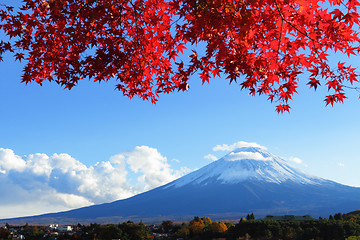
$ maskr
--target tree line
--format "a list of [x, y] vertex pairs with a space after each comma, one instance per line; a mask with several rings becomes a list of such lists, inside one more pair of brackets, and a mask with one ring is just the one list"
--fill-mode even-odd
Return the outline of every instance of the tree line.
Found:
[[[264, 219], [255, 219], [254, 214], [249, 214], [235, 223], [231, 222], [213, 221], [208, 217], [195, 217], [189, 222], [177, 223], [167, 220], [158, 225], [146, 225], [142, 222], [136, 223], [130, 221], [117, 224], [100, 224], [94, 223], [87, 225], [78, 224], [73, 226], [75, 231], [69, 233], [64, 233], [55, 235], [48, 231], [46, 227], [25, 225], [19, 228], [19, 234], [24, 235], [25, 239], [52, 239], [63, 240], [67, 239], [96, 240], [110, 240], [114, 239], [131, 240], [140, 240], [161, 239], [166, 240], [179, 239], [188, 240], [227, 239], [231, 240], [250, 239], [261, 239], [265, 240], [286, 239], [310, 239], [325, 240], [330, 239], [343, 240], [360, 240], [360, 214], [347, 214], [337, 213], [326, 218], [302, 220], [295, 220], [296, 217], [286, 216], [281, 220], [268, 220], [273, 216], [269, 216]], [[7, 226], [0, 228], [0, 240], [11, 239], [13, 237], [10, 233], [11, 226]]]

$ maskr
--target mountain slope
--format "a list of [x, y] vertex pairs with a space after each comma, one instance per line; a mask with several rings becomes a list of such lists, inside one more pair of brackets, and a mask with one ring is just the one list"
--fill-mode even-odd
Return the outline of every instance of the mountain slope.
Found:
[[360, 188], [349, 187], [335, 182], [309, 175], [291, 166], [283, 160], [259, 148], [241, 148], [230, 153], [218, 160], [204, 167], [170, 183], [152, 190], [127, 199], [73, 210], [59, 213], [47, 214], [34, 217], [14, 219], [14, 221], [33, 222], [37, 223], [50, 221], [65, 222], [99, 222], [143, 219], [147, 221], [170, 219], [179, 220], [189, 219], [197, 215], [221, 219], [240, 218], [252, 212], [258, 217], [264, 216], [268, 214], [274, 215], [293, 214], [302, 215], [309, 214], [315, 217], [320, 216], [327, 216], [336, 212], [348, 212], [360, 208]]
[[170, 186], [182, 186], [187, 184], [204, 183], [214, 180], [225, 184], [228, 183], [238, 183], [246, 180], [263, 181], [267, 182], [280, 183], [288, 180], [300, 183], [312, 183], [314, 184], [322, 182], [326, 180], [320, 178], [308, 175], [291, 166], [283, 160], [259, 148], [250, 147], [252, 148], [242, 148], [231, 152], [222, 158], [210, 164], [171, 183]]

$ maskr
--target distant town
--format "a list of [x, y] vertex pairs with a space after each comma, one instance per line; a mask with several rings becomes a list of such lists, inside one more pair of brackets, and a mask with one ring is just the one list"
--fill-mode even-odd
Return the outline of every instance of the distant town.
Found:
[[201, 239], [208, 240], [226, 240], [257, 239], [271, 240], [280, 239], [315, 239], [320, 240], [331, 239], [360, 240], [360, 211], [355, 211], [346, 214], [338, 213], [331, 215], [327, 218], [321, 218], [315, 219], [308, 215], [300, 216], [289, 215], [279, 216], [273, 216], [269, 215], [262, 219], [256, 219], [252, 213], [241, 219], [235, 222], [219, 221], [213, 221], [208, 217], [194, 217], [190, 222], [177, 223], [167, 220], [157, 224], [145, 224], [141, 221], [136, 223], [130, 221], [117, 224], [101, 224], [93, 223], [86, 225], [79, 224], [71, 225], [64, 225], [52, 224], [45, 226], [34, 226], [27, 224], [20, 226], [15, 226], [7, 224], [0, 228], [0, 240], [16, 239], [39, 240], [37, 239], [60, 240], [70, 240], [74, 239], [87, 240], [187, 240], [196, 240]]

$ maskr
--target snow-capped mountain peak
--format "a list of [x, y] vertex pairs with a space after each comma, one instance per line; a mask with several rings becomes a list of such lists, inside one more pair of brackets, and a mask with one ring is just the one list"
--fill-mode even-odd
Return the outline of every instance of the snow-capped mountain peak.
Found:
[[229, 153], [223, 157], [202, 168], [187, 175], [164, 186], [164, 188], [175, 187], [181, 187], [190, 184], [197, 184], [204, 185], [215, 182], [223, 184], [229, 183], [233, 184], [243, 182], [248, 180], [255, 181], [263, 181], [275, 183], [280, 183], [288, 181], [304, 184], [318, 184], [327, 181], [323, 179], [309, 175], [297, 169], [289, 164], [284, 160], [272, 154], [268, 153], [265, 149], [253, 147], [248, 147], [244, 148], [239, 148]]

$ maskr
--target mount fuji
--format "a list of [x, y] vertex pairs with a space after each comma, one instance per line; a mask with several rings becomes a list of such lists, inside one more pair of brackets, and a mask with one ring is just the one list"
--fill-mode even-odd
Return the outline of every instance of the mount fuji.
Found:
[[148, 222], [166, 220], [187, 220], [195, 216], [209, 216], [215, 219], [238, 219], [249, 213], [254, 213], [256, 217], [262, 217], [266, 215], [304, 215], [308, 214], [314, 217], [321, 216], [326, 217], [337, 212], [347, 212], [360, 209], [360, 188], [343, 185], [332, 181], [309, 175], [293, 167], [284, 160], [260, 148], [254, 147], [238, 148], [223, 157], [198, 170], [165, 185], [124, 200], [81, 208], [68, 211], [21, 218], [0, 220], [0, 223], [5, 222], [51, 223], [55, 222], [62, 223], [111, 222], [133, 220], [142, 220]]

